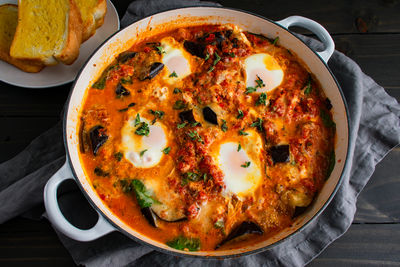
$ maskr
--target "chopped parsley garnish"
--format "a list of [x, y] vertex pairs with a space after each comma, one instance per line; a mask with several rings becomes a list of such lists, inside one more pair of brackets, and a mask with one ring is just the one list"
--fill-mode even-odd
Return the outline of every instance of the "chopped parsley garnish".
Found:
[[134, 124], [134, 126], [136, 126], [140, 124], [140, 115], [139, 112], [136, 116]]
[[126, 77], [128, 78], [121, 78], [120, 82], [123, 84], [132, 84], [132, 80], [131, 76]]
[[232, 52], [229, 53], [230, 57], [234, 58], [236, 55]]
[[140, 157], [142, 157], [147, 150], [148, 152], [148, 149], [146, 149], [140, 152]]
[[161, 151], [165, 154], [169, 154], [169, 153], [171, 149], [170, 147], [167, 147], [165, 148]]
[[264, 84], [262, 79], [257, 75], [256, 74], [257, 78], [255, 81], [257, 85], [256, 84], [256, 88], [261, 88], [265, 86], [265, 84]]
[[222, 123], [223, 122], [221, 126], [221, 130], [224, 132], [226, 132], [228, 129], [227, 125], [226, 120], [222, 119]]
[[223, 220], [219, 220], [214, 223], [214, 227], [218, 229], [224, 228], [224, 221]]
[[332, 172], [334, 168], [336, 162], [334, 161], [336, 161], [335, 156], [335, 152], [333, 149], [329, 156], [329, 163], [327, 171], [326, 179], [328, 179]]
[[251, 93], [256, 92], [257, 88], [253, 87], [247, 87], [245, 93], [247, 94]]
[[263, 121], [261, 118], [259, 118], [251, 124], [251, 127], [255, 127], [260, 131], [264, 130], [263, 129], [262, 127]]
[[182, 236], [180, 236], [170, 241], [166, 242], [166, 244], [170, 247], [180, 250], [197, 251], [200, 249], [201, 243], [200, 245], [200, 240], [197, 238], [189, 238]]
[[187, 122], [183, 122], [183, 123], [177, 125], [177, 128], [180, 129], [186, 126]]
[[203, 142], [202, 138], [201, 137], [197, 131], [190, 131], [186, 134], [193, 140], [195, 140], [199, 142]]
[[174, 103], [173, 108], [173, 109], [178, 110], [183, 109], [187, 107], [187, 105], [184, 101], [180, 100], [178, 100]]
[[213, 62], [212, 67], [211, 65], [208, 71], [208, 73], [212, 72], [215, 68], [215, 66], [221, 59], [221, 58], [216, 52], [215, 54], [215, 58]]
[[244, 114], [242, 110], [238, 109], [238, 113], [237, 117], [238, 119], [243, 118]]
[[265, 86], [265, 85], [262, 79], [257, 75], [257, 79], [255, 80], [256, 84], [256, 86], [254, 87], [247, 87], [245, 93], [247, 94], [251, 93], [256, 92], [257, 88], [261, 88]]
[[124, 193], [128, 193], [132, 191], [132, 185], [131, 180], [125, 179], [121, 179], [123, 180], [119, 180], [120, 184], [122, 188], [122, 190]]
[[241, 149], [242, 148], [240, 142], [238, 145], [237, 151], [238, 153]]
[[140, 126], [135, 130], [135, 134], [144, 136], [148, 136], [150, 131], [149, 126], [146, 122], [142, 122], [138, 125]]
[[213, 62], [214, 67], [221, 59], [221, 58], [216, 52], [215, 54], [215, 60]]
[[210, 54], [207, 52], [205, 57], [204, 60], [205, 61], [206, 61], [210, 58]]
[[246, 168], [248, 168], [250, 166], [251, 162], [247, 161], [245, 163], [241, 165], [241, 167]]
[[157, 53], [161, 55], [161, 54], [165, 54], [167, 52], [165, 52], [163, 47], [161, 46], [155, 46], [155, 48], [157, 51]]
[[311, 81], [312, 79], [310, 75], [306, 86], [304, 90], [304, 94], [308, 95], [312, 92], [312, 88]]
[[239, 130], [239, 135], [244, 136], [250, 135], [248, 133], [243, 131], [244, 130]]
[[258, 100], [256, 102], [256, 106], [262, 105], [266, 105], [266, 101], [267, 97], [266, 93], [261, 93]]
[[335, 121], [334, 123], [329, 113], [322, 109], [320, 109], [320, 116], [324, 125], [329, 128], [335, 128], [336, 126]]
[[275, 46], [279, 40], [279, 37], [277, 37], [273, 40], [272, 45], [274, 45]]
[[92, 88], [99, 89], [103, 89], [105, 88], [106, 80], [107, 76], [106, 75], [101, 77], [92, 85]]
[[122, 160], [123, 154], [120, 152], [118, 152], [114, 154], [114, 157], [118, 162]]
[[173, 93], [176, 94], [183, 92], [178, 88], [174, 88]]
[[158, 201], [154, 199], [141, 181], [137, 179], [135, 179], [131, 181], [131, 184], [135, 193], [139, 206], [142, 208], [150, 207], [153, 203], [159, 203]]
[[191, 125], [191, 127], [195, 127], [201, 123], [199, 122], [192, 122]]
[[155, 111], [151, 109], [148, 111], [157, 118], [155, 119], [159, 118], [157, 119], [162, 119], [165, 114], [164, 111], [156, 110]]
[[177, 73], [174, 71], [168, 76], [171, 77], [178, 77]]

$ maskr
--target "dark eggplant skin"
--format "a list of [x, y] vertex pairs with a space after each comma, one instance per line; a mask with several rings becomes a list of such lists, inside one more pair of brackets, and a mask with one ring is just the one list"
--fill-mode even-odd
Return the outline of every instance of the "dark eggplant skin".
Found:
[[220, 32], [214, 32], [216, 43], [217, 41], [217, 47], [221, 50], [222, 48], [222, 44], [225, 39], [226, 39], [222, 33]]
[[116, 88], [115, 92], [117, 97], [120, 98], [124, 96], [126, 96], [130, 95], [130, 91], [124, 87], [123, 87], [121, 83], [119, 82]]
[[290, 152], [289, 145], [276, 145], [278, 146], [273, 146], [269, 148], [268, 152], [271, 157], [275, 165], [277, 163], [282, 163], [289, 162], [290, 158]]
[[172, 221], [170, 221], [163, 219], [157, 215], [157, 213], [153, 211], [151, 207], [145, 207], [147, 208], [142, 208], [141, 211], [142, 215], [144, 216], [151, 226], [158, 228], [158, 220], [161, 220], [167, 222], [171, 222], [171, 223], [175, 222], [179, 222], [187, 220], [187, 218], [186, 217], [177, 219]]
[[117, 61], [123, 63], [124, 63], [130, 59], [136, 56], [137, 53], [132, 51], [127, 51], [120, 53], [117, 58]]
[[146, 219], [149, 223], [151, 225], [157, 228], [158, 226], [157, 222], [157, 218], [155, 214], [150, 207], [145, 207], [147, 208], [142, 208], [141, 211], [142, 214]]
[[193, 110], [191, 109], [189, 110], [183, 111], [179, 113], [179, 117], [181, 120], [183, 122], [196, 123], [196, 121], [193, 114]]
[[258, 225], [253, 222], [248, 222], [246, 221], [241, 223], [238, 227], [234, 228], [227, 237], [216, 246], [216, 250], [217, 249], [226, 243], [240, 236], [247, 234], [255, 234], [262, 235], [264, 232]]
[[153, 78], [161, 72], [164, 67], [164, 64], [160, 62], [154, 62], [150, 67], [150, 69], [147, 75], [144, 79], [151, 79]]
[[90, 129], [89, 134], [92, 150], [95, 157], [100, 147], [108, 140], [109, 136], [107, 135], [104, 127], [100, 125], [96, 125]]
[[203, 113], [204, 119], [212, 124], [218, 125], [218, 121], [216, 113], [209, 107], [204, 107], [203, 109]]
[[184, 47], [186, 51], [193, 55], [204, 59], [206, 57], [205, 53], [206, 47], [204, 44], [190, 41], [184, 41]]

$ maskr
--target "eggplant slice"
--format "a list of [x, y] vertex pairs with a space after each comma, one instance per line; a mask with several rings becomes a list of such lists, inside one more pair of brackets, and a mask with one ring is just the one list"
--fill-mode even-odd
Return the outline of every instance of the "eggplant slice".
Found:
[[100, 147], [107, 141], [109, 137], [106, 133], [106, 131], [104, 127], [100, 125], [95, 125], [97, 126], [92, 127], [89, 132], [89, 135], [91, 143], [92, 150], [95, 157]]
[[146, 219], [152, 226], [157, 228], [158, 226], [157, 222], [157, 218], [156, 216], [150, 207], [145, 207], [147, 208], [142, 208], [141, 211], [142, 214]]
[[154, 62], [150, 67], [150, 69], [148, 75], [143, 79], [151, 79], [158, 75], [162, 70], [164, 68], [164, 64], [160, 62]]
[[156, 214], [158, 218], [164, 221], [171, 222], [177, 222], [182, 221], [187, 219], [183, 209], [174, 208], [168, 205], [163, 203], [159, 204], [154, 203], [151, 207], [152, 211]]
[[268, 152], [271, 157], [275, 165], [277, 163], [282, 163], [289, 162], [290, 158], [290, 152], [289, 145], [277, 145], [279, 146], [274, 146], [270, 147]]
[[197, 122], [194, 117], [193, 112], [193, 110], [191, 109], [189, 110], [183, 111], [179, 113], [179, 118], [180, 118], [182, 122], [195, 123]]
[[189, 41], [184, 41], [184, 47], [186, 51], [193, 55], [204, 59], [206, 57], [205, 53], [206, 47], [205, 45], [200, 43]]
[[203, 115], [205, 120], [212, 124], [217, 125], [218, 125], [218, 121], [216, 113], [209, 107], [205, 107], [204, 109], [203, 107]]
[[136, 56], [137, 53], [132, 51], [127, 51], [120, 53], [117, 58], [117, 61], [121, 63], [124, 63], [130, 59]]
[[123, 87], [121, 83], [119, 82], [116, 88], [115, 92], [118, 98], [123, 98], [121, 97], [126, 96], [130, 95], [130, 91], [124, 87]]
[[258, 225], [253, 222], [248, 222], [246, 221], [241, 223], [238, 227], [234, 228], [227, 237], [216, 246], [216, 250], [217, 249], [226, 243], [234, 239], [247, 234], [255, 234], [262, 235], [264, 232]]

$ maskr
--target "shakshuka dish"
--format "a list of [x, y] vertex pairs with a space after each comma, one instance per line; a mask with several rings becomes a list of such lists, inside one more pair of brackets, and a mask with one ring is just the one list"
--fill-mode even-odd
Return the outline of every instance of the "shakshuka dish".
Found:
[[115, 60], [102, 71], [88, 90], [81, 113], [80, 130], [80, 156], [87, 178], [99, 196], [114, 214], [139, 233], [176, 249], [188, 251], [207, 251], [237, 248], [267, 239], [293, 223], [297, 215], [310, 204], [329, 176], [335, 164], [334, 149], [336, 130], [330, 110], [332, 106], [315, 77], [295, 54], [281, 46], [278, 38], [268, 38], [260, 34], [243, 31], [235, 25], [206, 25], [183, 27], [158, 34], [139, 41], [128, 50], [116, 56]]

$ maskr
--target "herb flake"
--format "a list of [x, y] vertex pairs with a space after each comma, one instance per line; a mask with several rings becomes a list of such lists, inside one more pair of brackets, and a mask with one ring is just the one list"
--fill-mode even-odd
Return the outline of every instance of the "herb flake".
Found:
[[137, 179], [135, 179], [131, 181], [131, 184], [135, 193], [139, 206], [142, 208], [150, 207], [153, 203], [159, 203], [158, 201], [154, 199], [141, 181]]
[[250, 166], [251, 162], [250, 161], [246, 161], [245, 163], [241, 165], [241, 167], [246, 168], [248, 168]]
[[162, 152], [167, 155], [167, 153], [168, 155], [171, 149], [171, 147], [167, 147], [163, 149]]
[[222, 119], [222, 122], [221, 129], [223, 132], [227, 132], [228, 128], [226, 120]]
[[166, 242], [166, 244], [170, 247], [180, 250], [197, 251], [200, 249], [201, 243], [200, 245], [200, 240], [197, 238], [189, 238], [182, 236], [180, 236], [170, 241]]

